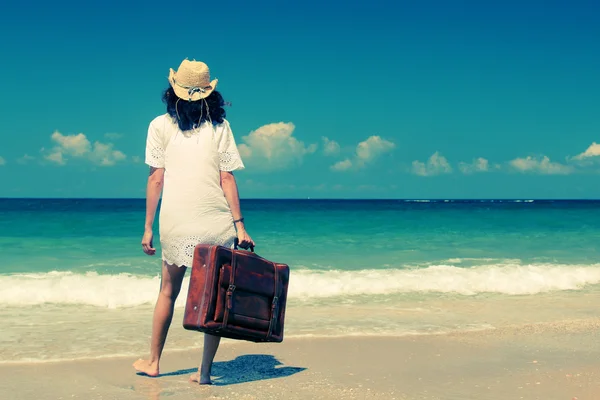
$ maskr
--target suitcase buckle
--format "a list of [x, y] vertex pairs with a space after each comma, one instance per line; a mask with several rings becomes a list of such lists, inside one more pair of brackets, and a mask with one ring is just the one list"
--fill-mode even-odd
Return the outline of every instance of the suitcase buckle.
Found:
[[277, 322], [278, 301], [278, 296], [274, 296], [272, 303], [271, 314], [271, 320], [269, 324], [269, 330], [268, 328], [267, 339], [271, 336], [274, 326]]
[[227, 305], [228, 310], [229, 309], [232, 309], [232, 296], [236, 286], [232, 284], [229, 285], [226, 295]]

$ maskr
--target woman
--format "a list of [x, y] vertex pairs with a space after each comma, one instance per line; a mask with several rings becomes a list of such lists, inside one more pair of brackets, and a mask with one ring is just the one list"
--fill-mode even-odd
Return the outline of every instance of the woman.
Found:
[[[150, 123], [147, 137], [145, 161], [150, 167], [147, 190], [145, 230], [142, 240], [143, 251], [149, 255], [154, 255], [152, 228], [159, 199], [162, 191], [162, 199], [159, 223], [160, 238], [162, 250], [162, 269], [161, 290], [154, 310], [150, 356], [148, 360], [138, 360], [133, 365], [136, 370], [151, 376], [159, 375], [159, 362], [173, 314], [174, 304], [179, 293], [186, 268], [192, 265], [193, 251], [197, 243], [212, 244], [232, 247], [236, 238], [243, 249], [255, 244], [246, 231], [240, 208], [237, 186], [232, 171], [244, 168], [229, 124], [225, 117], [223, 97], [215, 90], [218, 80], [210, 80], [209, 67], [205, 63], [185, 59], [176, 72], [170, 69], [169, 86], [162, 97], [167, 106], [167, 113], [156, 118]], [[205, 334], [202, 363], [197, 374], [192, 375], [191, 379], [201, 384], [211, 384], [210, 375], [213, 360], [220, 342], [220, 337]]]

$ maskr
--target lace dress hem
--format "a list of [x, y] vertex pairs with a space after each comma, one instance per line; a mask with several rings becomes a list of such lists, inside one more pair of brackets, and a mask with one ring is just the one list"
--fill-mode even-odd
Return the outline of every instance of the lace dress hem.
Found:
[[219, 236], [210, 235], [200, 236], [195, 235], [183, 237], [170, 237], [164, 240], [161, 240], [162, 254], [163, 261], [170, 265], [191, 267], [193, 262], [194, 250], [197, 244], [212, 244], [232, 248], [235, 240], [235, 235], [231, 233], [227, 233]]

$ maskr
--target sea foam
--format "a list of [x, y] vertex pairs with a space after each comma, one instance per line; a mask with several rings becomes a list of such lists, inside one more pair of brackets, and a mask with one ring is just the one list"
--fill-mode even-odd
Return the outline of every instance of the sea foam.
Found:
[[[468, 296], [484, 293], [495, 293], [509, 295], [524, 295], [563, 290], [578, 290], [587, 285], [600, 283], [600, 264], [580, 265], [548, 264], [508, 264], [504, 263], [464, 268], [448, 265], [435, 265], [424, 268], [397, 269], [369, 269], [354, 271], [331, 270], [319, 271], [292, 267], [288, 294], [291, 301], [301, 301], [322, 298], [346, 297], [360, 295], [389, 295], [403, 293], [451, 293]], [[81, 274], [69, 272], [48, 272], [50, 273], [0, 275], [0, 306], [27, 306], [47, 303], [62, 304], [79, 304], [108, 308], [131, 307], [155, 303], [161, 282], [158, 276], [133, 275], [124, 273], [111, 275], [92, 272]], [[181, 294], [177, 302], [178, 308], [184, 305], [189, 282], [189, 272], [184, 280]]]

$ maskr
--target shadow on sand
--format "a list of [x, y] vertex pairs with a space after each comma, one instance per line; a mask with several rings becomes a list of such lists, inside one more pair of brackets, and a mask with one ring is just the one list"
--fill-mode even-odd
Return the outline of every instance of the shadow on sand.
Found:
[[256, 354], [254, 355], [244, 355], [230, 361], [218, 362], [214, 363], [212, 372], [213, 380], [213, 384], [223, 386], [270, 379], [286, 377], [307, 370], [303, 367], [291, 367], [285, 366], [272, 355], [266, 355]]
[[[230, 385], [263, 380], [286, 377], [303, 371], [307, 368], [299, 367], [289, 367], [285, 366], [272, 355], [256, 354], [239, 356], [233, 360], [217, 362], [213, 363], [212, 376], [213, 385], [222, 386]], [[197, 368], [184, 369], [166, 373], [162, 373], [156, 378], [171, 376], [186, 375], [190, 375], [197, 372]], [[145, 374], [138, 373], [138, 375], [145, 376]]]

